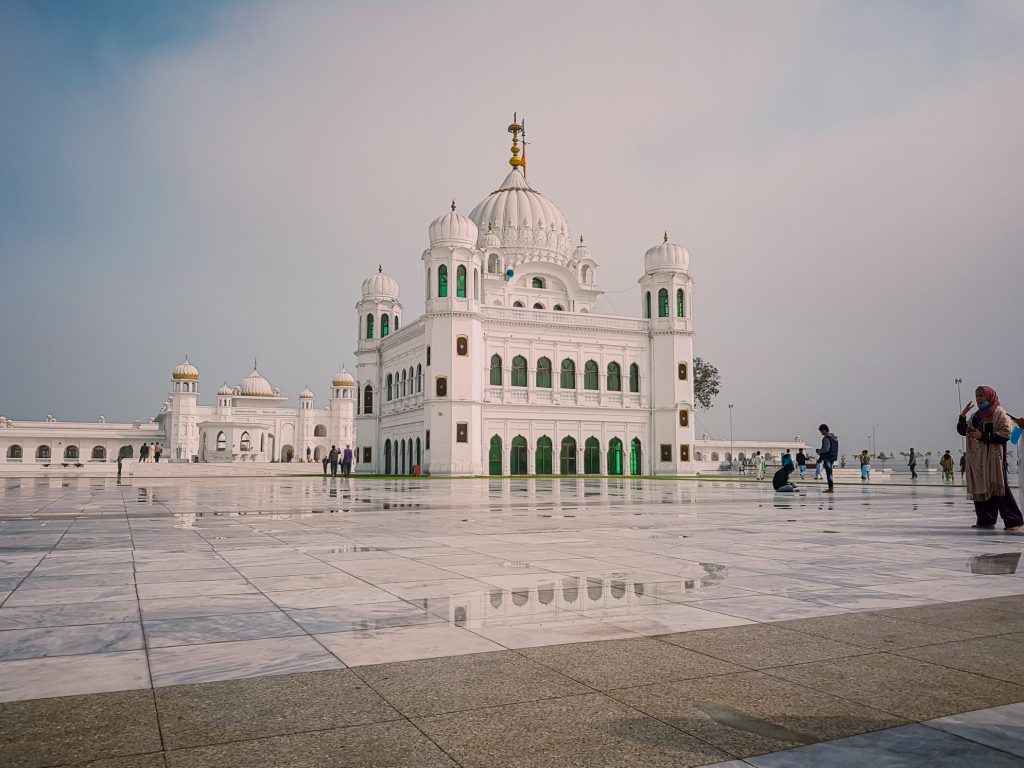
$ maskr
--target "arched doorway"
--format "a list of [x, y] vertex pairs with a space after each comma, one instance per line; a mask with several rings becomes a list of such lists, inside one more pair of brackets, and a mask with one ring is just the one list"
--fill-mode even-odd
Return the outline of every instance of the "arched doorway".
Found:
[[392, 464], [391, 443], [391, 439], [386, 439], [384, 446], [385, 463], [384, 474], [388, 475], [392, 474]]
[[623, 446], [622, 442], [619, 438], [615, 437], [609, 441], [607, 471], [608, 475], [623, 475]]
[[503, 466], [502, 443], [500, 436], [495, 435], [490, 439], [489, 456], [489, 475], [494, 476], [499, 476], [503, 474]]
[[510, 474], [515, 475], [526, 475], [528, 472], [528, 447], [526, 439], [523, 436], [519, 435], [512, 439], [511, 447], [510, 468]]
[[573, 475], [577, 474], [577, 445], [575, 439], [569, 436], [565, 436], [561, 442], [560, 461], [560, 473], [564, 475]]
[[323, 446], [317, 446], [314, 451], [314, 461], [322, 461], [328, 450]]
[[642, 475], [642, 464], [641, 443], [639, 438], [635, 438], [631, 441], [630, 464], [630, 475]]
[[552, 474], [552, 442], [550, 438], [546, 436], [542, 436], [537, 442], [535, 458], [535, 475], [548, 475]]
[[294, 450], [293, 446], [289, 444], [286, 444], [282, 446], [280, 457], [281, 462], [291, 462], [294, 457]]
[[418, 436], [416, 439], [416, 443], [415, 464], [418, 466], [422, 466], [421, 440]]
[[400, 475], [406, 475], [407, 457], [407, 449], [406, 440], [402, 439], [400, 443], [400, 460], [401, 458], [400, 471]]
[[584, 454], [584, 474], [600, 474], [600, 443], [596, 437], [590, 437], [585, 441]]

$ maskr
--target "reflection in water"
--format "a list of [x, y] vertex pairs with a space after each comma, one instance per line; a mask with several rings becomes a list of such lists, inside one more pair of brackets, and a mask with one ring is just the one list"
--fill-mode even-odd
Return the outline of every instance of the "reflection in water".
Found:
[[1021, 556], [1020, 552], [995, 554], [971, 556], [967, 562], [971, 573], [985, 575], [1011, 575], [1016, 573]]

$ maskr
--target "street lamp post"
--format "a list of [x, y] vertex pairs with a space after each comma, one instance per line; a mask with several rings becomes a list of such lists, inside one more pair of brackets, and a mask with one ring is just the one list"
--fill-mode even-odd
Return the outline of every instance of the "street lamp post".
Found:
[[733, 437], [733, 409], [734, 405], [730, 403], [728, 405], [729, 412], [730, 426], [730, 467], [732, 467], [734, 458]]
[[871, 441], [872, 449], [872, 454], [877, 456], [875, 435], [876, 429], [881, 425], [874, 425], [872, 429]]
[[[958, 404], [958, 410], [963, 408], [963, 404], [961, 392], [961, 385], [963, 381], [961, 377], [956, 377], [955, 382], [957, 387], [958, 397], [957, 396]], [[966, 443], [966, 438], [962, 436], [962, 442], [961, 453], [965, 453]]]

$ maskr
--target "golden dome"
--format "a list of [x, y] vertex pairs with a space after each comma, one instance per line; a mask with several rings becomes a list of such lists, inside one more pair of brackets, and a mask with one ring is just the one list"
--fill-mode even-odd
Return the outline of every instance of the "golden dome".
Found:
[[199, 377], [199, 370], [190, 362], [186, 356], [185, 360], [176, 367], [172, 373], [172, 380], [181, 380], [198, 381]]

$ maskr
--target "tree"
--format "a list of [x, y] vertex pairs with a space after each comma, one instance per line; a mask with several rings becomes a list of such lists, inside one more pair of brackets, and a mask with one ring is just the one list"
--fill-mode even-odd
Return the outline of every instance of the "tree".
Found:
[[721, 381], [718, 368], [699, 357], [695, 357], [693, 362], [694, 374], [694, 396], [697, 404], [703, 411], [712, 408], [712, 399], [719, 394]]
[[884, 451], [878, 454], [877, 457], [881, 464], [883, 469], [884, 469], [886, 461], [891, 460], [892, 457], [888, 456]]

